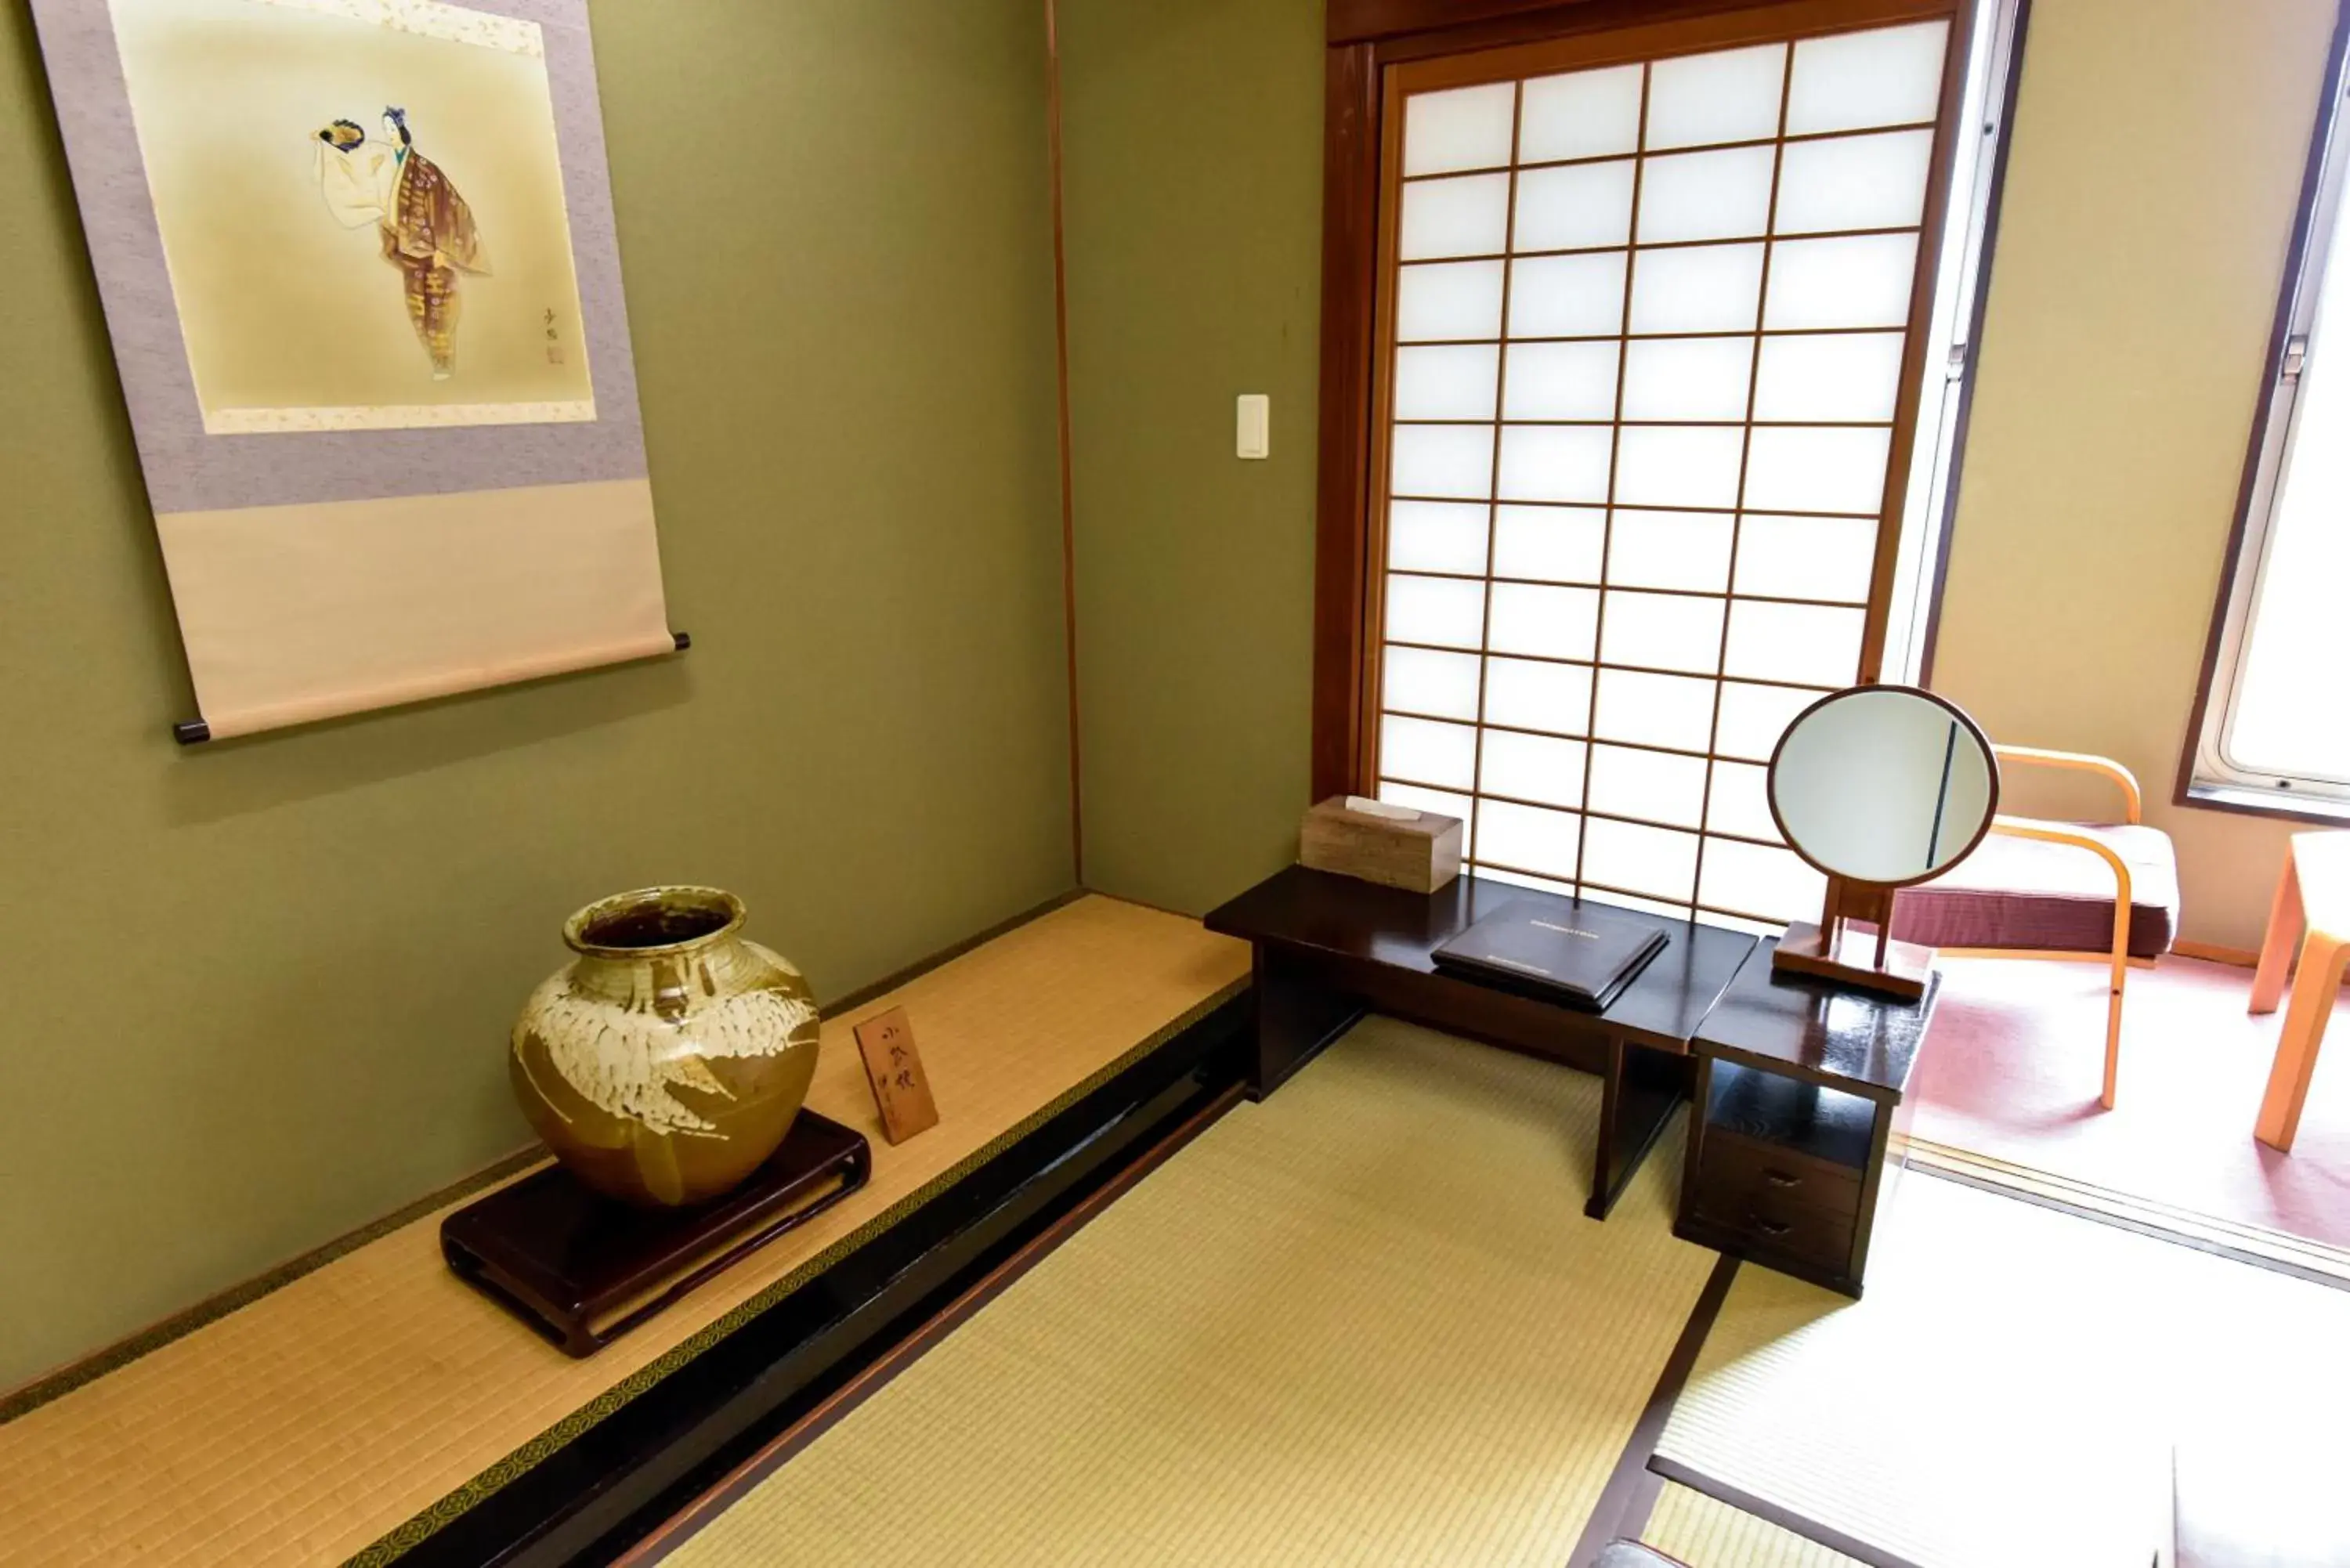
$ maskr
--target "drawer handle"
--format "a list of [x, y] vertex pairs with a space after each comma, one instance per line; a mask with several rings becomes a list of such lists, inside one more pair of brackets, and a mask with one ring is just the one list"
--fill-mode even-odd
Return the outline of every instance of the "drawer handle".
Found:
[[1790, 1175], [1777, 1169], [1766, 1168], [1762, 1173], [1765, 1182], [1773, 1187], [1783, 1189], [1791, 1189], [1800, 1185], [1802, 1179], [1798, 1176]]
[[1792, 1228], [1789, 1223], [1772, 1220], [1756, 1216], [1750, 1216], [1750, 1224], [1763, 1234], [1775, 1239], [1786, 1236]]

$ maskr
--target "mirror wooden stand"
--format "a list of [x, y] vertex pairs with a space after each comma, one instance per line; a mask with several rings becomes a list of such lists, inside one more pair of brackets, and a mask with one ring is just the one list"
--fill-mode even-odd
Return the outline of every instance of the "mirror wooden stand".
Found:
[[[1832, 876], [1828, 879], [1822, 922], [1792, 922], [1774, 954], [1773, 969], [1823, 978], [1914, 1002], [1923, 997], [1936, 952], [1932, 947], [1890, 940], [1894, 887], [1859, 883]], [[1874, 926], [1873, 932], [1853, 929], [1855, 920]]]
[[1915, 687], [1869, 684], [1827, 694], [1797, 715], [1780, 738], [1770, 763], [1766, 789], [1773, 818], [1795, 855], [1825, 877], [1822, 919], [1790, 925], [1772, 961], [1774, 972], [1794, 972], [1915, 1002], [1926, 994], [1935, 950], [1890, 938], [1897, 889], [1935, 877], [1970, 853], [1990, 827], [2000, 793], [1997, 763], [1987, 738], [1969, 716], [1945, 699]]

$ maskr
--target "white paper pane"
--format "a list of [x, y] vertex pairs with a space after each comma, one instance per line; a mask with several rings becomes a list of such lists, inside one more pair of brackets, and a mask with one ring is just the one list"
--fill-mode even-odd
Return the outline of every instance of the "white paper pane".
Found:
[[1758, 421], [1891, 421], [1895, 412], [1904, 340], [1901, 332], [1766, 337], [1763, 341], [1757, 375], [1754, 416]]
[[1770, 329], [1860, 327], [1904, 327], [1908, 312], [1917, 240], [1913, 234], [1783, 242], [1774, 246], [1763, 325]]
[[1517, 182], [1517, 213], [1512, 247], [1517, 253], [1623, 245], [1629, 236], [1633, 188], [1633, 160], [1522, 171]]
[[1503, 83], [1415, 95], [1407, 99], [1403, 172], [1411, 176], [1508, 165], [1510, 161], [1513, 117], [1515, 111], [1515, 83]]
[[1500, 348], [1495, 344], [1399, 348], [1397, 351], [1393, 418], [1399, 420], [1492, 419], [1496, 404]]
[[1931, 131], [1917, 130], [1788, 144], [1784, 151], [1774, 226], [1781, 234], [1911, 226], [1921, 220], [1932, 140]]
[[1388, 577], [1385, 635], [1392, 640], [1471, 649], [1481, 646], [1484, 618], [1484, 585], [1481, 582], [1394, 574]]
[[1485, 661], [1485, 715], [1487, 722], [1572, 735], [1584, 733], [1589, 724], [1591, 671], [1588, 667], [1493, 657]]
[[1686, 921], [1692, 917], [1688, 901], [1648, 898], [1613, 889], [1602, 891], [1595, 891], [1588, 895], [1591, 899], [1612, 908], [1630, 909]]
[[1767, 763], [1783, 732], [1795, 716], [1819, 699], [1823, 693], [1725, 680], [1721, 685], [1720, 720], [1714, 748], [1722, 753]]
[[1476, 654], [1439, 652], [1421, 649], [1390, 646], [1383, 649], [1381, 706], [1389, 711], [1471, 721], [1477, 718], [1480, 659]]
[[1729, 585], [1733, 520], [1728, 514], [1617, 509], [1610, 531], [1608, 582], [1611, 586], [1722, 592]]
[[1532, 79], [1524, 83], [1518, 157], [1524, 162], [1606, 156], [1632, 151], [1638, 146], [1642, 67], [1636, 64]]
[[1873, 569], [1878, 525], [1877, 519], [1790, 517], [1752, 513], [1740, 521], [1735, 590], [1743, 595], [1828, 599], [1861, 604], [1867, 597]]
[[1605, 535], [1605, 510], [1599, 508], [1504, 505], [1496, 510], [1493, 552], [1495, 576], [1588, 584], [1599, 582]]
[[1380, 775], [1443, 788], [1469, 789], [1474, 776], [1476, 730], [1472, 726], [1386, 715], [1380, 722]]
[[1775, 938], [1781, 936], [1790, 922], [1784, 919], [1770, 920], [1751, 919], [1713, 910], [1700, 909], [1694, 917], [1697, 923], [1715, 928], [1738, 931], [1762, 938]]
[[1499, 495], [1511, 500], [1591, 503], [1607, 500], [1613, 431], [1607, 427], [1506, 425], [1502, 433]]
[[1538, 655], [1543, 657], [1589, 659], [1594, 650], [1598, 594], [1588, 588], [1498, 584], [1493, 587], [1488, 645], [1494, 652]]
[[1625, 428], [1621, 432], [1617, 459], [1618, 468], [1615, 495], [1619, 504], [1649, 506], [1733, 507], [1737, 504], [1741, 457], [1746, 432], [1741, 428], [1659, 426]]
[[1403, 266], [1399, 268], [1397, 337], [1401, 341], [1499, 337], [1502, 310], [1503, 262], [1488, 261]]
[[1504, 397], [1507, 418], [1534, 420], [1613, 420], [1616, 415], [1617, 374], [1619, 345], [1613, 341], [1513, 344], [1507, 357]]
[[1572, 808], [1581, 802], [1586, 748], [1582, 742], [1488, 729], [1484, 735], [1480, 790], [1482, 794]]
[[1491, 509], [1484, 504], [1398, 501], [1389, 504], [1387, 566], [1397, 570], [1482, 575], [1484, 569]]
[[1375, 795], [1379, 800], [1454, 818], [1463, 823], [1462, 854], [1465, 858], [1473, 855], [1474, 808], [1472, 796], [1429, 789], [1393, 781], [1382, 780]]
[[1644, 147], [1652, 150], [1773, 138], [1778, 134], [1780, 97], [1786, 67], [1786, 45], [1770, 45], [1659, 60], [1652, 67]]
[[1570, 879], [1575, 874], [1580, 818], [1573, 813], [1488, 800], [1479, 802], [1480, 858], [1511, 867]]
[[1707, 680], [1631, 671], [1602, 670], [1599, 673], [1594, 734], [1599, 737], [1703, 752], [1708, 749], [1712, 722], [1714, 681]]
[[1698, 843], [1695, 834], [1631, 824], [1593, 819], [1586, 822], [1582, 876], [1585, 881], [1633, 893], [1674, 899], [1687, 899], [1693, 890]]
[[1644, 163], [1638, 235], [1642, 244], [1680, 241], [1741, 238], [1765, 234], [1769, 226], [1771, 190], [1775, 148], [1762, 146], [1648, 158]]
[[1467, 255], [1499, 254], [1506, 246], [1509, 176], [1498, 172], [1410, 182], [1404, 187], [1399, 258], [1405, 261]]
[[1531, 258], [1512, 263], [1508, 332], [1512, 337], [1614, 335], [1622, 329], [1626, 257], [1620, 252]]
[[1725, 673], [1835, 687], [1850, 684], [1856, 677], [1865, 612], [1861, 610], [1736, 600], [1731, 609]]
[[1752, 337], [1667, 339], [1630, 343], [1626, 355], [1623, 417], [1627, 420], [1702, 421], [1745, 420], [1754, 347]]
[[1660, 670], [1712, 673], [1721, 655], [1722, 600], [1610, 590], [1607, 594], [1601, 655], [1603, 663]]
[[1644, 252], [1634, 273], [1630, 330], [1636, 334], [1753, 330], [1757, 321], [1763, 254], [1763, 246], [1752, 244]]
[[1553, 893], [1564, 897], [1575, 897], [1575, 889], [1571, 882], [1554, 877], [1544, 877], [1504, 867], [1479, 865], [1477, 874], [1481, 879]]
[[1700, 825], [1703, 809], [1707, 767], [1703, 759], [1606, 745], [1592, 748], [1587, 810], [1693, 827]]
[[1749, 508], [1811, 512], [1877, 513], [1882, 504], [1891, 431], [1881, 427], [1768, 427], [1752, 430], [1747, 462], [1744, 503]]
[[1783, 921], [1818, 919], [1825, 897], [1825, 878], [1804, 864], [1790, 850], [1746, 845], [1734, 840], [1712, 839], [1705, 846], [1703, 884], [1699, 894], [1700, 902]]
[[1786, 116], [1789, 135], [1931, 121], [1937, 117], [1947, 24], [1938, 21], [1804, 40], [1796, 47]]
[[1767, 767], [1749, 763], [1717, 761], [1713, 766], [1707, 812], [1707, 826], [1714, 830], [1775, 841], [1782, 837], [1769, 810], [1766, 789]]
[[1491, 494], [1494, 432], [1492, 426], [1398, 425], [1392, 430], [1391, 494], [1406, 496], [1482, 498]]

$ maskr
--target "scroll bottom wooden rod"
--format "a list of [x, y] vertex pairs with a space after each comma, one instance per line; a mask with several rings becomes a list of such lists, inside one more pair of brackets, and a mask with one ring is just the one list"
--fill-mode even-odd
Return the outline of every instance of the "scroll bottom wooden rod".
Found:
[[[213, 737], [208, 724], [203, 719], [177, 722], [172, 727], [172, 738], [182, 746], [191, 746], [209, 742]], [[691, 633], [681, 630], [673, 630], [671, 634], [675, 651], [687, 651], [692, 645]]]

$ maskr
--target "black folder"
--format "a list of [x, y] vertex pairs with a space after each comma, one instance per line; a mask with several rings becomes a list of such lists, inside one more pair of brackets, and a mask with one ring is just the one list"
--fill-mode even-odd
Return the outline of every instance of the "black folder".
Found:
[[1649, 917], [1579, 900], [1571, 907], [1528, 901], [1507, 905], [1435, 949], [1430, 957], [1440, 969], [1508, 990], [1595, 1012], [1611, 1003], [1670, 939]]

